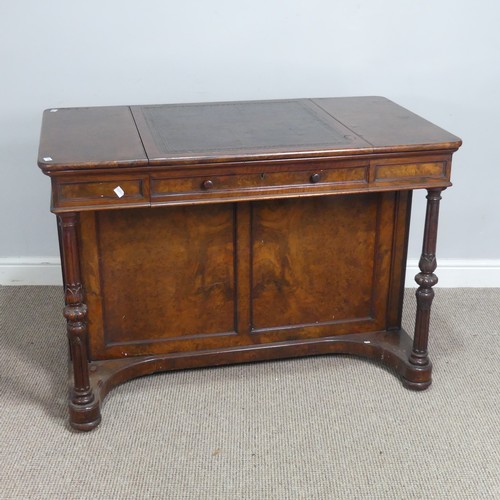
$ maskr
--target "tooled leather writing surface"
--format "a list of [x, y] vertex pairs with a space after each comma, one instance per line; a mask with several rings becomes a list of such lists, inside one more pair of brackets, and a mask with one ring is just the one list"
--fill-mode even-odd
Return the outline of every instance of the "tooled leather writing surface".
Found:
[[216, 151], [221, 152], [243, 150], [264, 152], [287, 149], [298, 150], [339, 147], [345, 147], [354, 141], [355, 137], [348, 130], [317, 106], [312, 105], [308, 100], [289, 100], [289, 101], [217, 103], [186, 105], [141, 106], [141, 110], [145, 118], [147, 126], [153, 137], [154, 143], [160, 155], [187, 154], [192, 153], [209, 155]]

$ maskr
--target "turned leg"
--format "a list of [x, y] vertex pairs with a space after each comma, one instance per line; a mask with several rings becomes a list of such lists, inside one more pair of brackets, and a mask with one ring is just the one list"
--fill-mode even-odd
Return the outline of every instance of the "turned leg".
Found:
[[[431, 288], [438, 282], [438, 278], [434, 273], [437, 265], [435, 252], [436, 248], [439, 208], [439, 204], [443, 188], [438, 188], [434, 189], [428, 189], [426, 218], [425, 224], [422, 253], [419, 263], [419, 267], [421, 272], [416, 275], [415, 280], [419, 286], [416, 292], [417, 303], [417, 307], [413, 348], [409, 360], [411, 364], [420, 367], [424, 367], [430, 364], [427, 349], [431, 306], [434, 296], [434, 290]], [[431, 382], [429, 372], [429, 380], [421, 388], [427, 387]]]
[[83, 301], [83, 290], [81, 282], [79, 256], [77, 227], [79, 222], [79, 217], [77, 213], [65, 213], [58, 216], [61, 246], [65, 299], [64, 315], [67, 320], [67, 331], [71, 358], [73, 369], [73, 384], [71, 391], [69, 404], [70, 420], [71, 426], [79, 430], [90, 430], [99, 424], [101, 418], [99, 407], [99, 403], [90, 387], [87, 345], [87, 307]]

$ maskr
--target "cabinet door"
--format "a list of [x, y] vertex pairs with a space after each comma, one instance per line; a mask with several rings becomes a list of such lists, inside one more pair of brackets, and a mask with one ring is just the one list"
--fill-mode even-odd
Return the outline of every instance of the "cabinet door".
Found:
[[[274, 341], [382, 330], [387, 326], [387, 313], [391, 280], [391, 270], [395, 231], [395, 192], [298, 199], [278, 200], [254, 204], [252, 214], [252, 256], [251, 289], [252, 333], [264, 341]], [[396, 267], [401, 267], [402, 262], [398, 262]]]
[[90, 345], [92, 358], [97, 359], [207, 348], [215, 338], [215, 346], [223, 341], [217, 337], [235, 336], [235, 276], [233, 259], [235, 246], [234, 223], [234, 206], [230, 204], [207, 206], [112, 210], [82, 214], [82, 263], [86, 298], [88, 309]]

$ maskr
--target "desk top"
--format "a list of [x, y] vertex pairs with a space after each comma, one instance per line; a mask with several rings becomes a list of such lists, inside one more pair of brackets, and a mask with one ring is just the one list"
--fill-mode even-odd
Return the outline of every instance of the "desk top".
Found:
[[303, 158], [385, 154], [390, 153], [429, 151], [455, 151], [462, 144], [460, 139], [383, 97], [350, 97], [345, 98], [295, 99], [285, 100], [184, 104], [48, 109], [44, 113], [39, 152], [38, 165], [46, 174], [67, 170], [86, 170], [100, 168], [159, 166], [190, 164], [198, 165], [249, 160], [280, 160], [290, 158]]

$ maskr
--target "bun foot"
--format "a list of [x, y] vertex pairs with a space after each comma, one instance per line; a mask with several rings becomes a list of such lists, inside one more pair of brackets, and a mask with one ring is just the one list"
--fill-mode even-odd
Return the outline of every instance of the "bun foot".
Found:
[[82, 406], [80, 405], [76, 405], [70, 401], [69, 406], [69, 416], [70, 414], [69, 423], [72, 428], [79, 431], [90, 431], [97, 427], [101, 421], [101, 415], [99, 401], [96, 400], [90, 404]]
[[411, 366], [401, 378], [402, 380], [403, 386], [411, 390], [420, 391], [427, 389], [431, 385], [432, 381], [432, 365], [429, 361], [425, 366], [421, 366], [409, 365]]
[[409, 380], [405, 378], [402, 378], [402, 382], [404, 387], [411, 390], [417, 391], [421, 391], [425, 390], [431, 385], [432, 381], [432, 379], [430, 379], [426, 381], [417, 381], [417, 382]]

